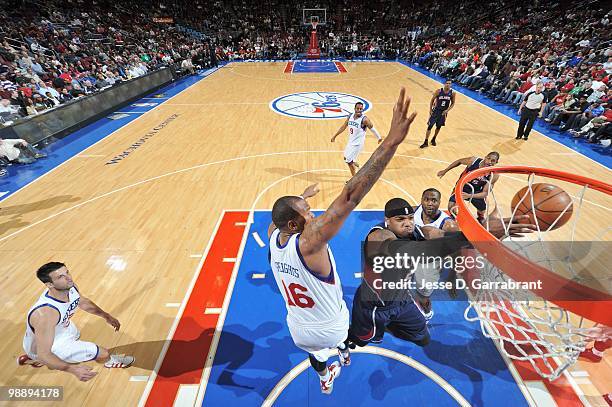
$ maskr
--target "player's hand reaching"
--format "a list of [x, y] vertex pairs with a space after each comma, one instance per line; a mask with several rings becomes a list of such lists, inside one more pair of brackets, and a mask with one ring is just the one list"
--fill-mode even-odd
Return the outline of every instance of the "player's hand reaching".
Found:
[[333, 136], [331, 139], [332, 144], [334, 141], [335, 143], [336, 136]]
[[68, 369], [68, 371], [77, 377], [81, 381], [85, 382], [93, 378], [98, 372], [93, 371], [91, 367], [83, 365], [71, 365]]
[[440, 170], [442, 171], [438, 171], [437, 174], [438, 177], [441, 178], [446, 174], [446, 171], [444, 170]]
[[484, 220], [482, 222], [483, 226], [487, 228], [492, 235], [501, 240], [509, 236], [514, 237], [520, 237], [528, 233], [532, 233], [537, 230], [536, 225], [530, 223], [530, 219], [528, 215], [518, 215], [511, 218], [502, 218], [492, 215], [488, 217], [488, 221]]
[[110, 314], [107, 314], [105, 318], [106, 322], [110, 325], [117, 331], [120, 329], [120, 322]]
[[318, 182], [307, 187], [302, 194], [303, 199], [307, 199], [316, 195], [320, 190], [318, 187]]
[[406, 96], [406, 91], [404, 87], [402, 87], [397, 101], [393, 110], [393, 115], [389, 132], [386, 140], [393, 145], [398, 145], [403, 142], [406, 137], [411, 124], [417, 115], [415, 111], [408, 115], [411, 100], [410, 96]]
[[378, 144], [381, 144], [384, 139], [384, 137], [382, 137], [378, 140]]

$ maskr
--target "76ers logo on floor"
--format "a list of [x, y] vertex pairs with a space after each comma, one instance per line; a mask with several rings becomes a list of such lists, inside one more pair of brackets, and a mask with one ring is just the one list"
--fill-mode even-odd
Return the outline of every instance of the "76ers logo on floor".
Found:
[[354, 107], [355, 103], [360, 102], [364, 105], [364, 112], [370, 108], [371, 104], [363, 98], [348, 94], [333, 92], [302, 92], [281, 96], [270, 103], [270, 108], [280, 114], [292, 117], [306, 119], [338, 119], [347, 117], [354, 112]]

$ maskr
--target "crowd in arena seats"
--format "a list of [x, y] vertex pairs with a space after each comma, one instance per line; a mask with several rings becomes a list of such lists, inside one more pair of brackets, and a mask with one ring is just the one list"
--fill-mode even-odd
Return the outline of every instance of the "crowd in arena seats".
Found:
[[[9, 124], [23, 117], [30, 116], [140, 76], [161, 67], [176, 65], [178, 69], [188, 73], [193, 73], [195, 69], [212, 65], [210, 46], [164, 25], [152, 23], [147, 15], [131, 13], [118, 8], [75, 1], [66, 6], [66, 2], [52, 0], [40, 5], [24, 4], [11, 8], [6, 7], [0, 10], [0, 123]], [[182, 64], [187, 59], [191, 64]]]
[[[62, 1], [13, 0], [15, 7], [0, 9], [0, 121], [9, 122], [17, 118], [35, 114], [170, 64], [185, 74], [193, 74], [198, 69], [216, 65], [218, 61], [258, 59], [287, 59], [303, 57], [308, 44], [308, 29], [303, 24], [303, 7], [327, 9], [326, 25], [317, 27], [322, 54], [334, 58], [406, 59], [507, 104], [519, 104], [524, 94], [540, 80], [546, 84], [547, 105], [544, 118], [552, 125], [597, 142], [609, 138], [610, 112], [608, 102], [611, 95], [608, 84], [612, 61], [609, 37], [611, 16], [601, 1], [571, 2], [567, 0], [539, 0], [533, 3], [510, 0], [492, 2], [443, 0], [414, 2], [386, 0], [328, 0], [285, 2], [278, 0], [251, 2], [240, 0], [192, 0], [188, 1], [145, 0], [123, 3], [106, 0], [76, 0]], [[188, 27], [202, 34], [198, 39], [178, 27]], [[155, 23], [154, 17], [170, 18], [174, 23]]]
[[610, 35], [612, 12], [600, 8], [600, 2], [592, 2], [562, 10], [552, 8], [546, 3], [535, 5], [518, 3], [496, 13], [492, 19], [481, 20], [482, 24], [468, 31], [449, 31], [417, 42], [405, 57], [411, 61], [442, 76], [499, 102], [518, 107], [526, 94], [540, 81], [544, 84], [546, 105], [541, 119], [552, 127], [576, 138], [584, 138], [593, 143], [601, 143], [609, 147], [612, 134], [612, 92], [610, 78], [612, 71], [612, 47]]

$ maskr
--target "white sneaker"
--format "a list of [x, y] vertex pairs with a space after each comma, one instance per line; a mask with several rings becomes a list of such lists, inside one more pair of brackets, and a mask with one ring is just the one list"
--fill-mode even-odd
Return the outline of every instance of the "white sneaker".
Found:
[[122, 355], [111, 355], [110, 358], [104, 365], [107, 368], [126, 368], [130, 366], [134, 363], [135, 359], [133, 356], [126, 355], [120, 354]]
[[320, 380], [321, 389], [322, 393], [328, 395], [332, 393], [333, 389], [333, 383], [336, 378], [339, 377], [341, 369], [340, 365], [341, 364], [337, 361], [332, 363], [332, 364], [328, 366], [329, 375], [329, 379], [326, 381]]
[[351, 364], [351, 360], [350, 351], [349, 347], [347, 346], [345, 350], [338, 349], [338, 352], [341, 366], [346, 367], [344, 366], [348, 366]]

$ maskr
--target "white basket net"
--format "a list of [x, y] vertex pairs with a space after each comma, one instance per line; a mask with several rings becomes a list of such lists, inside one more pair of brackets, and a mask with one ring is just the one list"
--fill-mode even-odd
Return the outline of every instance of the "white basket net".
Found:
[[[574, 364], [590, 342], [587, 332], [596, 324], [525, 290], [481, 289], [471, 291], [469, 305], [465, 311], [465, 318], [469, 321], [479, 321], [483, 334], [498, 343], [501, 351], [511, 359], [528, 362], [539, 375], [549, 380], [555, 380], [570, 366]], [[553, 184], [562, 188], [572, 197], [572, 201], [549, 228], [542, 230], [536, 221], [537, 231], [519, 238], [507, 236], [502, 243], [530, 261], [556, 273], [571, 281], [600, 290], [609, 294], [612, 290], [612, 282], [608, 268], [612, 260], [610, 250], [606, 251], [604, 245], [595, 246], [584, 243], [609, 241], [612, 198], [610, 194], [592, 189], [587, 185], [580, 185], [530, 173], [527, 177], [528, 192], [518, 204], [528, 197], [533, 197], [533, 185], [541, 182]], [[476, 270], [476, 277], [485, 282], [508, 282], [513, 280], [503, 271], [487, 260], [484, 267]], [[517, 191], [525, 185], [524, 176], [503, 173], [495, 187], [501, 195]], [[494, 208], [498, 217], [513, 219], [516, 215], [505, 202], [511, 202], [507, 194], [501, 200], [489, 186], [488, 206]], [[573, 208], [573, 212], [569, 222], [555, 230], [551, 230], [565, 212]], [[593, 264], [601, 264], [602, 270], [594, 270]], [[506, 224], [506, 236], [510, 232]], [[484, 227], [488, 230], [488, 225], [486, 221]]]

